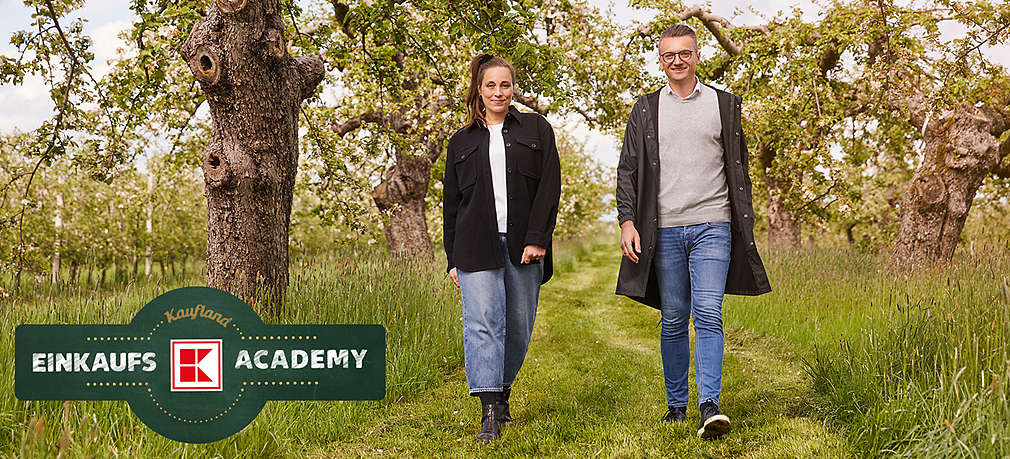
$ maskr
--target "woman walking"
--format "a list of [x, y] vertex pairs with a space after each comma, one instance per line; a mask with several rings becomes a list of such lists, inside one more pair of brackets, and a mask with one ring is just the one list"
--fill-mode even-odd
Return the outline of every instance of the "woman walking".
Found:
[[560, 164], [553, 131], [546, 119], [536, 113], [521, 113], [511, 105], [515, 75], [514, 67], [506, 59], [482, 53], [470, 62], [471, 79], [467, 97], [468, 123], [453, 135], [448, 142], [444, 183], [444, 244], [449, 275], [461, 290], [465, 367], [469, 394], [480, 398], [482, 426], [476, 441], [488, 442], [498, 437], [500, 425], [511, 423], [508, 402], [512, 384], [525, 358], [535, 317], [540, 286], [552, 276], [551, 242], [560, 196]]

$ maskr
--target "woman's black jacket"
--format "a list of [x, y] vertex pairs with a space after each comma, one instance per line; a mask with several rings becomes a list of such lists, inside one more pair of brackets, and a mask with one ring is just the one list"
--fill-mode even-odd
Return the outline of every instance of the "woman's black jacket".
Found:
[[[502, 131], [505, 144], [506, 166], [506, 183], [508, 202], [506, 238], [509, 258], [514, 265], [520, 265], [525, 245], [536, 245], [546, 249], [542, 284], [552, 276], [552, 259], [551, 240], [556, 221], [560, 192], [560, 163], [553, 130], [545, 118], [535, 113], [521, 113], [513, 105], [506, 116]], [[499, 241], [491, 172], [488, 152], [489, 130], [476, 121], [454, 133], [448, 142], [443, 191], [443, 218], [444, 246], [447, 258], [447, 271], [454, 267], [464, 271], [478, 271], [503, 267], [503, 258]]]

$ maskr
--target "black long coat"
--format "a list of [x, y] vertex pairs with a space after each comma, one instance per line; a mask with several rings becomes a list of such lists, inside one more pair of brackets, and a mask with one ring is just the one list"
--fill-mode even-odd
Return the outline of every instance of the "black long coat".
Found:
[[[617, 171], [617, 186], [616, 195], [619, 222], [632, 220], [640, 235], [642, 250], [637, 264], [623, 257], [616, 292], [658, 309], [661, 305], [657, 281], [653, 264], [658, 227], [658, 193], [659, 179], [658, 110], [660, 90], [639, 97], [629, 118]], [[722, 127], [723, 158], [731, 208], [732, 248], [725, 294], [757, 295], [769, 292], [771, 288], [762, 262], [755, 245], [753, 232], [754, 218], [751, 181], [749, 176], [748, 155], [741, 123], [741, 98], [713, 87], [717, 93]]]
[[[505, 119], [502, 132], [505, 143], [506, 168], [507, 218], [506, 243], [510, 260], [515, 265], [519, 266], [525, 245], [536, 245], [546, 249], [546, 256], [536, 263], [544, 263], [542, 284], [552, 277], [552, 235], [555, 227], [560, 195], [560, 162], [553, 129], [544, 117], [535, 113], [521, 113], [512, 105]], [[499, 238], [489, 155], [489, 130], [475, 122], [456, 132], [448, 141], [443, 191], [443, 232], [448, 271], [455, 267], [464, 271], [478, 271], [503, 267], [503, 260]]]

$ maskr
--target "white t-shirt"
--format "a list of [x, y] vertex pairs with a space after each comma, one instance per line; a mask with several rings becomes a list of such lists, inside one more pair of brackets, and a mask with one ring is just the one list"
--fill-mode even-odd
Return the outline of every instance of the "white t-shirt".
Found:
[[495, 202], [495, 207], [497, 219], [498, 232], [502, 233], [507, 232], [507, 195], [505, 147], [502, 132], [503, 124], [497, 124], [495, 125], [487, 125], [490, 132], [489, 149], [489, 156]]

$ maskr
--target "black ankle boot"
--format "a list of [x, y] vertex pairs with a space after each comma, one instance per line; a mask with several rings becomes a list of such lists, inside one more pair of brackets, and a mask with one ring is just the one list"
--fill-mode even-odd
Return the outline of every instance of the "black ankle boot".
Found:
[[509, 398], [511, 390], [511, 386], [507, 386], [503, 388], [502, 396], [500, 402], [502, 406], [502, 414], [500, 420], [502, 424], [507, 425], [511, 424], [513, 420], [510, 415], [509, 408]]
[[480, 432], [476, 437], [477, 443], [487, 443], [500, 437], [500, 426], [502, 411], [502, 405], [499, 403], [482, 404], [482, 428]]

